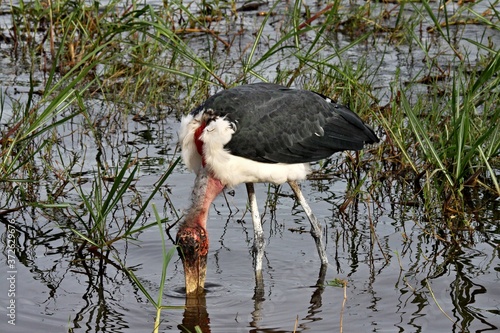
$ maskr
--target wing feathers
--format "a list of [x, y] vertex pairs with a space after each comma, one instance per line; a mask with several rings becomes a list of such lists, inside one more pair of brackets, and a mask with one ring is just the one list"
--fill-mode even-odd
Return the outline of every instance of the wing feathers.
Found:
[[328, 157], [336, 152], [346, 150], [361, 150], [365, 143], [373, 143], [378, 142], [378, 138], [370, 127], [365, 124], [357, 115], [345, 107], [332, 102], [322, 96], [315, 93], [303, 90], [296, 90], [277, 85], [264, 83], [249, 85], [244, 85], [218, 93], [207, 100], [203, 106], [205, 110], [212, 109], [216, 115], [225, 117], [228, 121], [237, 123], [237, 128], [231, 139], [225, 146], [232, 154], [261, 162], [278, 163], [303, 163], [315, 161]]

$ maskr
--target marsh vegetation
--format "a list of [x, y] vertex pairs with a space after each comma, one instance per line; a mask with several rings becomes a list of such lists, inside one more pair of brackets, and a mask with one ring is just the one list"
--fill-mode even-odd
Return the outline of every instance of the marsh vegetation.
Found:
[[[480, 332], [500, 329], [498, 278], [500, 263], [500, 102], [500, 1], [452, 2], [436, 1], [275, 1], [267, 2], [219, 1], [123, 1], [95, 2], [54, 0], [1, 3], [0, 18], [0, 231], [5, 257], [2, 273], [7, 275], [8, 251], [14, 243], [16, 280], [16, 328], [22, 331], [123, 332], [183, 330], [213, 332], [258, 331], [346, 331]], [[220, 89], [262, 80], [316, 91], [347, 105], [375, 128], [383, 142], [362, 152], [339, 154], [320, 163], [303, 187], [326, 230], [327, 248], [331, 263], [324, 284], [318, 285], [314, 244], [304, 232], [307, 222], [285, 187], [260, 184], [268, 246], [263, 290], [253, 291], [250, 215], [246, 213], [246, 194], [243, 188], [229, 190], [215, 202], [209, 224], [216, 246], [211, 250], [209, 268], [213, 277], [207, 298], [196, 304], [185, 304], [180, 288], [183, 279], [170, 234], [185, 208], [193, 178], [180, 163], [176, 132], [179, 117]], [[1, 331], [15, 329], [4, 318], [0, 322]], [[6, 280], [2, 278], [0, 293], [7, 294]]]

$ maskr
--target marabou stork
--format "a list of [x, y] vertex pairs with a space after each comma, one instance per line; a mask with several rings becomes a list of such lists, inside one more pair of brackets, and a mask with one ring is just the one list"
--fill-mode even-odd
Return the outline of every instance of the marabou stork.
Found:
[[254, 250], [257, 254], [256, 270], [260, 270], [264, 245], [264, 238], [253, 187], [255, 182], [269, 182], [277, 184], [288, 182], [311, 222], [311, 229], [323, 266], [328, 262], [322, 240], [321, 227], [304, 198], [296, 182], [306, 178], [310, 170], [308, 163], [326, 158], [339, 151], [363, 149], [364, 145], [380, 141], [374, 131], [349, 109], [317, 93], [266, 83], [256, 83], [237, 87], [220, 92], [212, 96], [182, 119], [179, 136], [183, 159], [188, 168], [197, 174], [192, 194], [192, 204], [186, 213], [177, 233], [177, 239], [184, 267], [186, 291], [188, 296], [203, 293], [206, 273], [207, 256], [209, 244], [206, 223], [209, 209], [212, 202], [225, 187], [230, 188], [246, 182], [254, 227]]

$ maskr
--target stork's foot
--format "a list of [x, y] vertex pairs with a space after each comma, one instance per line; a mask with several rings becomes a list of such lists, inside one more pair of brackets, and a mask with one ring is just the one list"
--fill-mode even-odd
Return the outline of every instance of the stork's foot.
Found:
[[288, 181], [289, 184], [297, 199], [303, 208], [310, 222], [311, 226], [311, 234], [316, 244], [317, 250], [323, 267], [328, 264], [328, 261], [322, 237], [322, 228], [307, 202], [301, 191], [299, 186], [296, 181]]

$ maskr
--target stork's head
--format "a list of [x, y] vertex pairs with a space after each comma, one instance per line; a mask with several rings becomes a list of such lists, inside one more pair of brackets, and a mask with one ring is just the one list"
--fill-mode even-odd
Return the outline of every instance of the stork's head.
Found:
[[192, 196], [192, 204], [186, 213], [184, 219], [179, 228], [177, 235], [177, 241], [181, 258], [183, 262], [185, 277], [186, 294], [189, 296], [203, 294], [205, 281], [209, 243], [206, 227], [209, 209], [211, 204], [218, 194], [223, 190], [224, 186], [221, 181], [213, 177], [209, 171], [205, 168], [201, 168], [197, 175], [193, 189]]
[[183, 223], [177, 234], [177, 243], [179, 247], [179, 252], [183, 262], [185, 277], [185, 286], [187, 295], [198, 295], [203, 293], [205, 281], [207, 262], [207, 257], [209, 245], [208, 236], [206, 229], [199, 225], [189, 226]]

